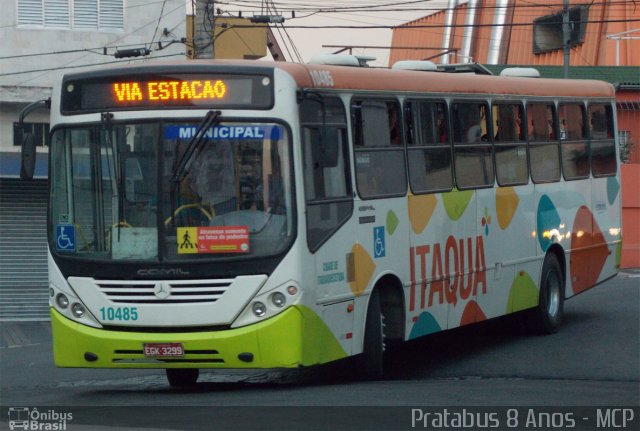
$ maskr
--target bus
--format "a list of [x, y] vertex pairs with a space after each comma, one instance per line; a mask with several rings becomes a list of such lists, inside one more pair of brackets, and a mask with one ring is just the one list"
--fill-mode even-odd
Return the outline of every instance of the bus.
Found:
[[373, 380], [383, 375], [385, 346], [516, 312], [538, 333], [554, 333], [561, 324], [565, 300], [616, 275], [621, 247], [620, 186], [613, 86], [603, 82], [438, 72], [423, 62], [404, 62], [385, 69], [362, 67], [355, 56], [326, 56], [309, 64], [274, 62], [204, 60], [110, 67], [65, 74], [51, 99], [48, 226], [50, 309], [55, 364], [60, 367], [165, 369], [170, 386], [195, 385], [201, 369], [294, 369], [351, 358], [360, 377]]

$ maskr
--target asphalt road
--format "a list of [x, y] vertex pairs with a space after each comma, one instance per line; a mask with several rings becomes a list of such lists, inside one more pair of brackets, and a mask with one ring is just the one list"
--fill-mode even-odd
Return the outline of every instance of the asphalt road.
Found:
[[[68, 429], [234, 429], [465, 429], [464, 423], [431, 422], [443, 412], [464, 415], [474, 421], [472, 429], [514, 429], [551, 429], [555, 428], [596, 429], [598, 425], [624, 425], [623, 429], [640, 430], [640, 272], [627, 272], [565, 303], [565, 322], [559, 333], [549, 336], [532, 336], [522, 332], [513, 318], [500, 319], [431, 336], [402, 345], [390, 354], [388, 375], [383, 381], [361, 382], [353, 380], [347, 364], [336, 364], [302, 372], [202, 372], [197, 387], [187, 390], [170, 390], [163, 371], [58, 369], [52, 365], [50, 333], [47, 322], [0, 323], [0, 406], [0, 428], [8, 428], [9, 408], [38, 406], [45, 415], [39, 422], [56, 423]], [[74, 416], [63, 424], [62, 415], [68, 413]]]

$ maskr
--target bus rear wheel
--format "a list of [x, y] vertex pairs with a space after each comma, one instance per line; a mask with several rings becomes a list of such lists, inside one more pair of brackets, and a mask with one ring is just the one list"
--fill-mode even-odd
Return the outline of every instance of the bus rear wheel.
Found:
[[384, 324], [384, 318], [381, 311], [381, 307], [380, 296], [378, 290], [374, 290], [371, 295], [367, 311], [364, 336], [363, 348], [363, 352], [355, 358], [354, 364], [357, 377], [363, 380], [376, 380], [383, 377], [384, 367], [384, 353], [385, 349]]
[[195, 385], [199, 376], [199, 369], [166, 369], [167, 378], [171, 387], [186, 387]]
[[548, 254], [545, 258], [541, 274], [538, 306], [532, 310], [531, 324], [534, 331], [540, 334], [551, 334], [557, 332], [562, 322], [563, 317], [564, 295], [564, 289], [565, 285], [561, 267], [556, 256], [552, 254]]

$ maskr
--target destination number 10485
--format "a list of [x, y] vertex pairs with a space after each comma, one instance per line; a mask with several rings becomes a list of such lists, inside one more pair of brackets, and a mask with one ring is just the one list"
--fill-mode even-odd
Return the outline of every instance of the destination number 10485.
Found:
[[100, 310], [101, 316], [101, 320], [116, 321], [134, 321], [138, 320], [138, 312], [137, 307], [101, 307]]

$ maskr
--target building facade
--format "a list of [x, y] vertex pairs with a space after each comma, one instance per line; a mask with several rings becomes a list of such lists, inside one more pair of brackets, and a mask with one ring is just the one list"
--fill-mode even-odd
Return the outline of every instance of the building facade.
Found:
[[185, 0], [166, 0], [158, 3], [145, 0], [10, 0], [2, 2], [3, 9], [0, 18], [0, 138], [0, 320], [28, 320], [48, 318], [47, 256], [45, 217], [47, 202], [48, 109], [36, 110], [25, 119], [24, 130], [35, 134], [38, 147], [35, 178], [30, 181], [19, 180], [20, 138], [18, 120], [21, 110], [30, 103], [50, 97], [54, 83], [66, 72], [118, 62], [143, 62], [158, 59], [183, 59], [188, 48], [179, 41], [186, 36], [186, 13]]

